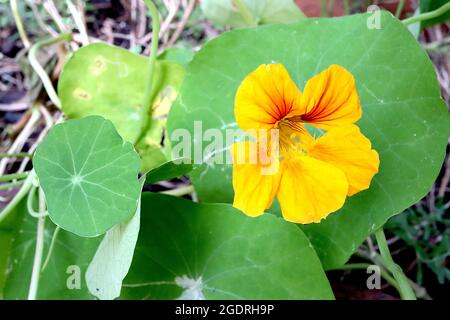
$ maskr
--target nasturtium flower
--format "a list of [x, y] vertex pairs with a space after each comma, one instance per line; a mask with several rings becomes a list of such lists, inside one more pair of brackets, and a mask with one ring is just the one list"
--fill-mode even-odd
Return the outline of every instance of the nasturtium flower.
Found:
[[[379, 162], [378, 153], [372, 149], [370, 141], [362, 134], [355, 122], [361, 118], [362, 112], [353, 76], [345, 69], [338, 65], [333, 65], [307, 81], [302, 93], [290, 77], [287, 70], [280, 64], [269, 64], [260, 66], [243, 80], [237, 91], [235, 99], [235, 115], [238, 126], [256, 140], [237, 142], [231, 146], [233, 165], [234, 206], [250, 216], [258, 216], [271, 206], [277, 195], [284, 219], [297, 223], [305, 223], [318, 222], [326, 216], [342, 207], [347, 197], [368, 188], [373, 177], [378, 172]], [[325, 133], [317, 137], [310, 134], [305, 124], [313, 126]], [[271, 133], [275, 129], [278, 135], [276, 140]]]

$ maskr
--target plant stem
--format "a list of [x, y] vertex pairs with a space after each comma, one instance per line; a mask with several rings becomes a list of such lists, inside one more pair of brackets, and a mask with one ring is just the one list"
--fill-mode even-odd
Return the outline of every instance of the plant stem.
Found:
[[402, 20], [403, 25], [409, 25], [414, 23], [423, 21], [435, 18], [445, 13], [450, 10], [450, 2], [448, 2], [436, 10], [421, 14]]
[[257, 23], [252, 14], [245, 4], [242, 0], [234, 0], [234, 3], [238, 9], [240, 14], [243, 18], [246, 23], [249, 27], [253, 27], [257, 26]]
[[[422, 45], [425, 50], [433, 51], [437, 52], [441, 51], [438, 49], [442, 48], [443, 50], [442, 49], [443, 52], [448, 51], [448, 45], [450, 45], [450, 36], [448, 37], [446, 37], [440, 40], [435, 41], [430, 43], [424, 44]], [[447, 47], [447, 48], [445, 47], [446, 45]]]
[[[353, 270], [357, 269], [368, 270], [366, 269], [374, 264], [364, 263], [349, 263], [351, 264], [346, 264], [340, 267], [336, 268], [329, 269], [326, 271], [347, 270]], [[400, 293], [400, 288], [399, 288], [397, 283], [394, 278], [391, 277], [387, 271], [383, 268], [379, 266], [380, 267], [381, 277], [384, 279], [393, 287]]]
[[47, 93], [52, 103], [60, 109], [61, 107], [59, 98], [52, 84], [51, 80], [44, 69], [40, 64], [36, 57], [37, 51], [44, 47], [50, 46], [60, 42], [67, 42], [71, 40], [72, 36], [68, 33], [63, 33], [57, 37], [43, 40], [39, 41], [32, 46], [29, 52], [28, 57], [30, 63], [33, 68], [40, 78]]
[[323, 17], [327, 17], [328, 15], [327, 0], [321, 0], [320, 3], [320, 16]]
[[29, 173], [30, 172], [23, 172], [25, 173], [20, 173], [8, 174], [1, 176], [0, 177], [0, 182], [7, 181], [9, 181], [17, 179], [23, 179], [27, 177]]
[[22, 185], [24, 182], [24, 180], [20, 180], [18, 181], [9, 183], [1, 184], [0, 185], [0, 190], [7, 190], [12, 188], [15, 187]]
[[72, 16], [76, 26], [80, 33], [83, 46], [85, 46], [89, 44], [89, 39], [85, 25], [81, 14], [76, 7], [70, 0], [66, 0], [66, 3], [69, 10]]
[[24, 152], [20, 152], [18, 153], [10, 153], [12, 154], [4, 153], [0, 153], [0, 158], [23, 158], [32, 157], [32, 155], [28, 153]]
[[[44, 247], [45, 229], [45, 221], [46, 217], [45, 216], [38, 218], [36, 240], [36, 245], [33, 266], [30, 285], [28, 295], [28, 300], [36, 300], [38, 289], [41, 270], [43, 251]], [[44, 213], [45, 209], [45, 205], [43, 193], [41, 189], [39, 189], [39, 211]]]
[[390, 271], [394, 278], [397, 282], [399, 287], [399, 291], [402, 299], [407, 300], [416, 300], [416, 297], [407, 277], [405, 275], [402, 270], [393, 260], [388, 247], [383, 229], [382, 227], [375, 231], [375, 235], [382, 258], [385, 266]]
[[41, 272], [42, 270], [43, 272], [46, 268], [50, 260], [57, 238], [58, 234], [59, 234], [60, 228], [59, 226], [56, 226], [51, 241], [46, 258], [44, 261]]
[[344, 14], [346, 15], [350, 15], [351, 11], [350, 7], [349, 0], [344, 0]]
[[157, 55], [159, 40], [160, 24], [160, 20], [159, 13], [154, 3], [150, 0], [144, 0], [144, 1], [148, 8], [152, 19], [152, 37], [151, 48], [148, 65], [148, 71], [146, 81], [146, 85], [144, 97], [144, 108], [151, 106], [153, 81], [154, 81], [154, 68]]
[[[6, 154], [12, 154], [18, 151], [22, 150], [26, 142], [35, 129], [35, 127], [38, 123], [41, 118], [41, 114], [39, 110], [36, 106], [36, 104], [34, 104], [30, 111], [31, 115], [25, 125], [9, 148]], [[6, 158], [2, 158], [0, 161], [0, 176], [5, 171], [10, 159]]]
[[406, 0], [399, 0], [399, 2], [396, 9], [395, 16], [395, 17], [400, 18], [402, 12], [404, 7], [405, 1]]
[[0, 213], [0, 224], [2, 223], [29, 191], [32, 185], [33, 180], [35, 177], [35, 172], [31, 171], [28, 176], [25, 180], [21, 188], [15, 196], [8, 204]]
[[28, 38], [21, 19], [18, 10], [17, 5], [17, 1], [15, 0], [10, 0], [10, 5], [15, 22], [19, 35], [23, 44], [26, 49], [30, 49], [29, 48], [31, 44]]
[[33, 203], [34, 203], [35, 192], [37, 188], [37, 187], [33, 185], [30, 190], [27, 197], [27, 208], [28, 212], [32, 217], [37, 218], [39, 218], [48, 215], [47, 211], [42, 212], [40, 211], [36, 211], [35, 212]]
[[176, 189], [169, 190], [160, 192], [159, 193], [168, 195], [177, 196], [183, 196], [191, 193], [195, 191], [194, 190], [193, 186], [190, 185], [190, 186], [181, 187]]

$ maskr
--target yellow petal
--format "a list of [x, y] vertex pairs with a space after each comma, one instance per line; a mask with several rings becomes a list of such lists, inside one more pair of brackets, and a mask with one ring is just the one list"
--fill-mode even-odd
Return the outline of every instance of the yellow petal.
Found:
[[266, 209], [270, 207], [278, 190], [279, 182], [281, 174], [278, 163], [275, 159], [270, 158], [264, 150], [258, 150], [256, 142], [245, 141], [236, 143], [231, 146], [231, 151], [233, 162], [233, 177], [234, 199], [233, 206], [241, 210], [246, 214], [253, 217], [263, 214]]
[[295, 105], [298, 105], [301, 93], [294, 82], [293, 82], [284, 66], [280, 64], [265, 64], [260, 66], [243, 80], [237, 91], [235, 99], [235, 115], [238, 126], [245, 131], [251, 130], [268, 129], [273, 128], [277, 121], [282, 119], [291, 112]]
[[282, 211], [283, 217], [288, 221], [305, 224], [314, 222], [318, 222], [329, 214], [341, 208], [344, 204], [348, 189], [347, 179], [341, 170], [331, 165], [319, 160], [306, 156], [293, 159], [282, 161], [282, 175], [278, 193], [278, 197]]
[[360, 191], [368, 188], [374, 175], [378, 172], [379, 164], [379, 157], [377, 152], [371, 148], [371, 143], [360, 131], [356, 124], [332, 129], [318, 139], [313, 147], [308, 151], [308, 155], [329, 163], [341, 169], [345, 174], [349, 182], [349, 186], [348, 195], [350, 196]]
[[301, 100], [299, 112], [304, 114], [296, 114], [301, 120], [324, 130], [328, 130], [333, 127], [352, 124], [359, 120], [362, 114], [361, 108], [353, 76], [345, 69], [338, 65], [331, 65], [330, 67], [312, 78], [307, 82]]

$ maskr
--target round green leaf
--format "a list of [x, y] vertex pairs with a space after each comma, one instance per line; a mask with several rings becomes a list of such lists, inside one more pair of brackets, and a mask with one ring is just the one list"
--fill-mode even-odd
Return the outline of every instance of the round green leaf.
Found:
[[229, 205], [216, 204], [212, 205], [197, 204], [187, 200], [159, 194], [144, 193], [142, 197], [142, 211], [141, 228], [131, 268], [123, 283], [122, 298], [141, 299], [145, 298], [152, 299], [198, 298], [215, 299], [332, 299], [333, 295], [330, 286], [317, 256], [303, 232], [294, 225], [272, 215], [267, 215], [254, 219], [248, 217]]
[[[79, 118], [89, 115], [101, 115], [113, 122], [121, 136], [127, 141], [135, 143], [141, 133], [148, 125], [149, 106], [143, 106], [146, 76], [148, 71], [148, 58], [117, 47], [102, 43], [96, 43], [83, 47], [75, 52], [65, 65], [58, 83], [58, 93], [60, 97], [62, 109], [69, 118]], [[183, 78], [184, 70], [182, 66], [168, 61], [156, 61], [154, 72], [154, 81], [152, 89], [152, 101], [160, 91], [169, 85], [177, 86]]]
[[140, 192], [138, 179], [139, 165], [139, 157], [130, 143], [124, 142], [115, 129], [112, 122], [99, 116], [92, 116], [77, 120], [71, 120], [53, 127], [46, 138], [38, 147], [32, 161], [41, 186], [45, 194], [49, 215], [53, 222], [65, 229], [81, 236], [92, 237], [103, 233], [114, 225], [130, 217], [136, 209]]
[[[408, 30], [389, 13], [382, 12], [380, 18], [380, 29], [368, 28], [368, 14], [356, 15], [333, 19], [308, 19], [292, 25], [276, 25], [229, 32], [206, 44], [188, 66], [186, 78], [180, 91], [180, 97], [169, 114], [168, 127], [170, 133], [179, 128], [188, 129], [194, 138], [194, 121], [201, 121], [203, 132], [210, 128], [220, 128], [226, 137], [224, 130], [237, 127], [234, 117], [234, 96], [241, 81], [260, 64], [275, 62], [284, 64], [298, 87], [303, 88], [307, 80], [332, 64], [340, 64], [354, 75], [363, 110], [363, 117], [358, 123], [365, 135], [371, 140], [381, 159], [380, 171], [375, 177], [370, 188], [348, 199], [343, 209], [331, 215], [323, 222], [303, 227], [326, 267], [334, 267], [343, 264], [370, 233], [385, 223], [389, 217], [401, 212], [424, 196], [433, 184], [442, 164], [450, 128], [450, 122], [446, 106], [440, 97], [440, 91], [432, 63]], [[232, 165], [221, 165], [207, 162], [203, 164], [190, 174], [200, 200], [212, 202], [232, 202]], [[197, 137], [192, 145], [203, 150], [210, 142], [200, 145], [202, 138]]]

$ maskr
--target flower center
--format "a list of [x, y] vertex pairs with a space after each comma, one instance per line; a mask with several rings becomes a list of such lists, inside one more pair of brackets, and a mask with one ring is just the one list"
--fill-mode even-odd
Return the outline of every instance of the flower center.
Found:
[[282, 159], [303, 156], [307, 155], [308, 148], [313, 141], [313, 138], [309, 134], [299, 118], [284, 118], [277, 123], [276, 127], [279, 131], [279, 138], [280, 158]]

